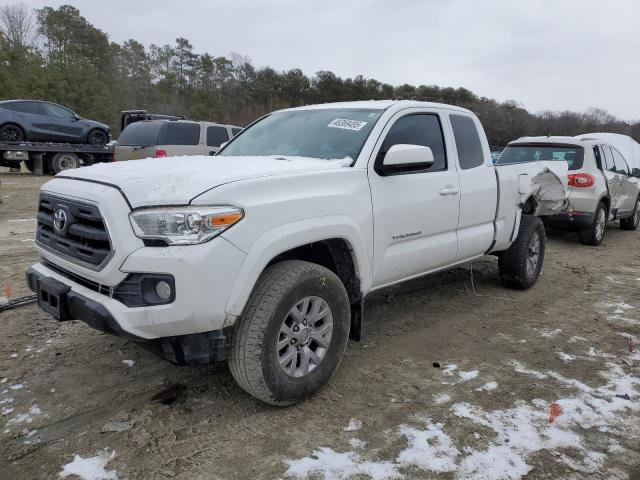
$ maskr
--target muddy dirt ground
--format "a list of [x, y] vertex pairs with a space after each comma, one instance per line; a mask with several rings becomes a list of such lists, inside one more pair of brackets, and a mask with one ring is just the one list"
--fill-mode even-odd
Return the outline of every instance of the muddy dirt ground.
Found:
[[[282, 409], [265, 406], [240, 391], [225, 365], [176, 368], [131, 343], [93, 330], [80, 322], [56, 323], [32, 305], [0, 313], [0, 477], [10, 479], [55, 479], [76, 454], [83, 458], [96, 457], [105, 478], [134, 479], [425, 478], [640, 478], [640, 356], [633, 344], [640, 336], [640, 232], [623, 231], [612, 223], [601, 247], [580, 246], [574, 233], [550, 232], [543, 275], [533, 289], [525, 292], [505, 290], [499, 283], [496, 258], [489, 257], [473, 263], [476, 294], [472, 290], [469, 265], [378, 292], [366, 299], [366, 340], [349, 345], [338, 373], [320, 393], [298, 406]], [[38, 188], [49, 178], [1, 171], [0, 182], [0, 287], [10, 286], [14, 297], [28, 294], [24, 281], [24, 270], [39, 258], [33, 242]], [[100, 431], [107, 424], [123, 431]]]

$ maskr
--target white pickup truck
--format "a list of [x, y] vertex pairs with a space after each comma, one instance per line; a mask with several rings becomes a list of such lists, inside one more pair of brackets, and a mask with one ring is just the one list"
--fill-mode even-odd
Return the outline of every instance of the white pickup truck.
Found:
[[59, 320], [79, 319], [100, 330], [129, 338], [176, 364], [196, 364], [228, 360], [232, 374], [242, 388], [264, 402], [287, 406], [306, 398], [328, 381], [339, 365], [349, 337], [359, 339], [363, 331], [364, 297], [374, 290], [469, 261], [486, 254], [498, 255], [499, 275], [505, 285], [523, 290], [535, 284], [543, 263], [546, 233], [538, 215], [553, 214], [565, 208], [567, 165], [563, 162], [540, 162], [494, 167], [482, 125], [470, 111], [453, 106], [407, 101], [334, 103], [284, 110], [264, 116], [232, 140], [214, 157], [187, 157], [98, 165], [61, 173], [41, 188], [36, 242], [43, 260], [28, 269], [27, 283], [38, 295], [40, 307]]

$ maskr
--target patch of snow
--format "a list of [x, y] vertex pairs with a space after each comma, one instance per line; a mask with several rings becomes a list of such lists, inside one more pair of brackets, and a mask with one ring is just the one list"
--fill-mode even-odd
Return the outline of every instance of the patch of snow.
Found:
[[480, 387], [476, 388], [475, 391], [490, 391], [494, 390], [498, 387], [498, 383], [494, 381], [493, 381], [486, 383]]
[[434, 403], [439, 405], [447, 403], [451, 401], [451, 396], [445, 393], [441, 393], [434, 396]]
[[588, 340], [584, 337], [580, 336], [572, 336], [569, 340], [568, 342], [571, 343], [576, 343], [579, 341], [583, 342]]
[[567, 363], [573, 361], [577, 358], [576, 355], [567, 354], [563, 352], [556, 352], [559, 358], [565, 363]]
[[9, 385], [9, 389], [14, 390], [18, 390], [23, 388], [24, 386], [24, 384], [20, 383], [21, 384], [17, 384]]
[[313, 452], [310, 456], [294, 460], [285, 460], [289, 467], [284, 475], [297, 478], [305, 479], [312, 475], [316, 475], [327, 480], [346, 480], [357, 475], [368, 476], [373, 480], [381, 480], [402, 478], [395, 465], [386, 461], [371, 461], [363, 460], [360, 455], [354, 452], [339, 453], [330, 448], [321, 447]]
[[106, 470], [105, 468], [108, 462], [115, 458], [115, 452], [113, 452], [108, 457], [106, 453], [102, 453], [97, 456], [88, 458], [83, 458], [79, 455], [74, 455], [73, 461], [63, 466], [63, 470], [59, 474], [59, 478], [66, 478], [73, 475], [77, 476], [82, 480], [117, 480], [117, 474], [115, 470]]
[[0, 405], [3, 404], [9, 403], [13, 403], [14, 399], [10, 397], [8, 397], [1, 400], [0, 401]]
[[133, 367], [135, 365], [135, 361], [134, 360], [126, 359], [121, 361], [123, 363], [129, 367]]
[[14, 408], [7, 407], [3, 407], [1, 411], [1, 415], [3, 416], [11, 414], [14, 410]]
[[343, 431], [356, 431], [362, 428], [362, 421], [354, 418], [352, 418], [347, 426], [343, 428]]
[[0, 383], [6, 383], [8, 379], [8, 377], [3, 377], [5, 378], [0, 379]]
[[532, 376], [539, 379], [544, 379], [548, 378], [548, 376], [538, 371], [529, 369], [523, 364], [515, 360], [513, 360], [510, 362], [514, 369], [515, 372], [527, 375]]
[[456, 470], [456, 459], [460, 452], [453, 444], [450, 437], [442, 430], [443, 424], [440, 423], [434, 424], [427, 420], [426, 430], [418, 429], [405, 425], [400, 425], [400, 433], [406, 438], [408, 446], [403, 450], [399, 454], [396, 461], [402, 465], [414, 465], [426, 471], [431, 471], [437, 473], [451, 472]]
[[17, 358], [18, 356], [18, 354], [16, 353], [12, 353], [10, 356], [10, 358]]
[[452, 373], [458, 368], [456, 364], [450, 364], [441, 370], [446, 375], [450, 376], [454, 374]]
[[474, 370], [472, 371], [464, 372], [462, 371], [458, 372], [459, 376], [461, 377], [462, 381], [467, 381], [475, 378], [478, 376], [479, 372], [478, 370]]
[[357, 438], [351, 438], [349, 441], [350, 446], [357, 449], [361, 449], [366, 447], [367, 443]]
[[499, 446], [493, 445], [484, 451], [479, 451], [472, 449], [467, 450], [468, 455], [460, 464], [458, 474], [458, 478], [464, 478], [483, 479], [490, 480], [497, 479], [512, 480], [519, 479], [527, 474], [532, 469], [526, 463], [521, 456], [508, 446]]
[[551, 329], [546, 328], [542, 328], [539, 332], [541, 337], [546, 338], [554, 338], [558, 336], [562, 331], [561, 329], [549, 330]]
[[593, 347], [590, 347], [586, 354], [591, 357], [610, 358], [615, 358], [615, 356], [601, 351]]

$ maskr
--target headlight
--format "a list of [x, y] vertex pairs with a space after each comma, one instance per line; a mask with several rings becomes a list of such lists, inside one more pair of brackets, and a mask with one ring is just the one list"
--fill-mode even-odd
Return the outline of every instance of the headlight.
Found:
[[208, 241], [239, 221], [243, 216], [243, 210], [232, 206], [184, 206], [186, 207], [144, 208], [135, 210], [128, 215], [135, 234], [138, 238], [150, 240], [161, 240], [170, 245], [189, 245], [202, 243]]

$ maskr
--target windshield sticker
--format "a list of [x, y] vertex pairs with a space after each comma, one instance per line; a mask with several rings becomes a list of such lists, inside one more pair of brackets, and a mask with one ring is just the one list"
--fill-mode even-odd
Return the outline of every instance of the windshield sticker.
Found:
[[329, 123], [327, 127], [332, 128], [336, 128], [359, 131], [368, 123], [366, 122], [354, 120], [336, 118]]

